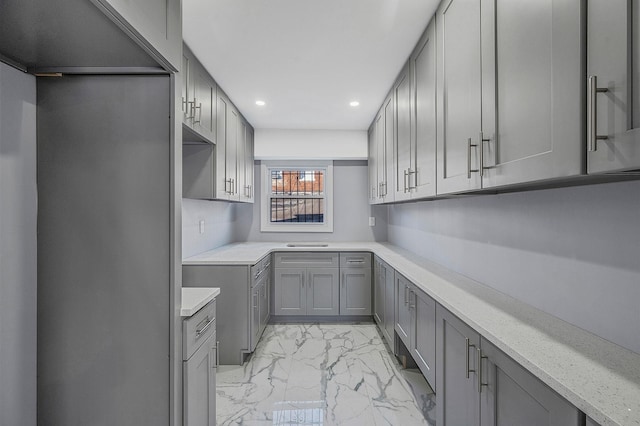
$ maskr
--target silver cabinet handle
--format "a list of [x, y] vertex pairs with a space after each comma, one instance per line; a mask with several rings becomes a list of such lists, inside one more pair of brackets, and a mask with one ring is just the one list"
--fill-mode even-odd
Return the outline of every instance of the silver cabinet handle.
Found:
[[[417, 170], [412, 170], [410, 167], [408, 170], [408, 187], [409, 191], [417, 188]], [[412, 185], [411, 182], [411, 177], [414, 176], [414, 179], [415, 185]]]
[[195, 116], [194, 114], [195, 104], [195, 98], [194, 101], [187, 101], [188, 107], [188, 116], [185, 118], [188, 120], [193, 120]]
[[403, 191], [404, 193], [408, 192], [408, 187], [407, 182], [409, 173], [408, 170], [410, 169], [406, 169], [405, 171], [404, 169], [404, 191]]
[[475, 344], [471, 344], [469, 338], [465, 338], [466, 342], [466, 376], [467, 380], [470, 376], [470, 373], [477, 371], [475, 370], [470, 369], [470, 362], [469, 349], [471, 348], [475, 348], [476, 346]]
[[[199, 124], [201, 120], [202, 104], [203, 103], [197, 103], [197, 102], [196, 98], [194, 96], [193, 104], [193, 108], [194, 112], [191, 118], [194, 120], [193, 123], [194, 124]], [[199, 114], [198, 116], [198, 120], [196, 122], [195, 117], [195, 110], [197, 110]]]
[[[409, 310], [417, 308], [416, 307], [416, 300], [417, 294], [412, 290], [410, 290], [409, 293]], [[413, 295], [413, 305], [411, 304], [412, 298]]]
[[253, 308], [256, 309], [258, 308], [258, 294], [256, 293], [253, 294], [254, 303]]
[[214, 322], [215, 318], [211, 319], [208, 318], [208, 317], [204, 320], [208, 322], [201, 328], [196, 330], [196, 338], [199, 338], [211, 325]]
[[[479, 136], [480, 159], [480, 176], [483, 177], [484, 173], [483, 173], [485, 169], [489, 169], [491, 167], [485, 167], [484, 164], [484, 143], [487, 142], [487, 143], [491, 141], [490, 137], [485, 139], [482, 131], [480, 131]], [[497, 165], [497, 149], [496, 152], [496, 160], [495, 164]]]
[[219, 364], [219, 351], [220, 353], [219, 346], [219, 341], [216, 341], [216, 366], [220, 365]]
[[483, 383], [482, 378], [482, 362], [484, 359], [488, 359], [488, 357], [482, 355], [481, 347], [480, 349], [478, 346], [477, 350], [478, 374], [477, 372], [478, 388], [478, 392], [481, 393], [484, 386], [488, 386], [488, 383]]
[[472, 139], [468, 137], [467, 162], [467, 167], [468, 171], [467, 176], [468, 179], [471, 179], [471, 173], [473, 172], [477, 172], [480, 170], [476, 169], [472, 169], [471, 166], [471, 155], [472, 147], [476, 147], [479, 145], [475, 144], [472, 144]]
[[405, 285], [404, 292], [404, 305], [406, 306], [408, 304], [408, 300], [407, 296], [408, 286]]
[[603, 93], [608, 92], [608, 88], [597, 88], [597, 76], [593, 75], [588, 77], [587, 104], [587, 151], [597, 151], [597, 140], [607, 140], [609, 136], [603, 135], [597, 135], [597, 93]]

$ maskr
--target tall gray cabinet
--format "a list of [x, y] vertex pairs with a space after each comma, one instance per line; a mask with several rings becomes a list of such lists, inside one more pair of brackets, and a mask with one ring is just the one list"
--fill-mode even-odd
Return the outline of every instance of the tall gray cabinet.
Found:
[[635, 1], [620, 0], [604, 2], [595, 0], [588, 0], [587, 5], [587, 80], [586, 84], [587, 110], [586, 144], [587, 154], [587, 169], [590, 174], [633, 170], [640, 168], [640, 86], [637, 82], [638, 70], [640, 66], [640, 9]]
[[171, 135], [171, 77], [167, 75], [67, 75], [62, 78], [39, 78], [37, 83], [38, 195], [38, 422], [52, 425], [91, 424], [170, 424], [171, 394], [171, 389], [174, 354], [171, 327], [181, 319], [172, 302], [176, 290], [171, 270], [175, 257], [172, 247], [172, 174], [170, 166], [174, 148]]

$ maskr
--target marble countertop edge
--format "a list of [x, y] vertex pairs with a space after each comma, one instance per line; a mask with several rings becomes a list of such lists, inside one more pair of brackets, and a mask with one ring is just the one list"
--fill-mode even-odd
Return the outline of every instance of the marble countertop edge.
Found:
[[181, 317], [189, 317], [195, 314], [199, 310], [217, 297], [220, 293], [220, 288], [205, 287], [191, 288], [182, 287]]

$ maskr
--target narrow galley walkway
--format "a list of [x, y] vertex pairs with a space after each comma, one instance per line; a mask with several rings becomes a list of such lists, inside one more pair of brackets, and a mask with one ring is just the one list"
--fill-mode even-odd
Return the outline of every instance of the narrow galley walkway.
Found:
[[388, 350], [375, 324], [275, 324], [267, 327], [252, 357], [244, 366], [219, 366], [217, 373], [217, 424], [221, 426], [232, 425], [308, 425], [312, 426], [343, 425], [404, 425], [435, 425], [435, 396], [425, 380], [418, 370], [404, 370]]

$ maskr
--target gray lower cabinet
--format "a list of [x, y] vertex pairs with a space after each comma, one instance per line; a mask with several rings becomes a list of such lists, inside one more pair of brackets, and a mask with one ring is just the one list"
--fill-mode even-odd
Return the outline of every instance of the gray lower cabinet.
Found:
[[251, 302], [250, 313], [251, 317], [250, 324], [250, 350], [253, 352], [270, 318], [270, 303], [271, 281], [271, 256], [267, 255], [255, 265], [251, 267], [251, 275], [252, 279], [251, 288]]
[[338, 268], [276, 268], [274, 289], [275, 301], [275, 309], [274, 314], [287, 316], [296, 315], [339, 315]]
[[411, 291], [410, 307], [412, 318], [410, 332], [410, 345], [409, 347], [412, 357], [431, 386], [433, 390], [437, 392], [436, 386], [436, 302], [432, 298], [416, 288]]
[[202, 308], [192, 316], [183, 320], [183, 426], [214, 426], [216, 422], [216, 380], [217, 358], [216, 323], [216, 301], [213, 300]]
[[372, 291], [371, 268], [371, 253], [340, 253], [340, 315], [371, 315], [372, 311]]
[[471, 426], [479, 424], [479, 413], [480, 401], [477, 384], [477, 361], [476, 350], [480, 345], [480, 337], [478, 333], [441, 306], [436, 305], [436, 362], [437, 366], [436, 375], [436, 381], [438, 388], [436, 395], [436, 402], [437, 424], [443, 426]]
[[526, 424], [547, 426], [576, 426], [580, 425], [581, 415], [579, 410], [502, 352], [482, 337], [481, 342], [481, 349], [478, 353], [478, 374], [481, 421], [482, 426], [496, 425], [501, 426]]
[[395, 311], [394, 269], [376, 256], [374, 259], [374, 319], [378, 325], [384, 336], [391, 348], [395, 347], [394, 319]]
[[562, 426], [579, 426], [584, 419], [579, 410], [502, 352], [459, 319], [441, 306], [436, 305], [436, 354], [438, 390], [436, 396], [437, 423], [444, 426], [453, 425], [507, 426], [512, 425]]
[[640, 32], [637, 30], [640, 18], [636, 2], [618, 0], [605, 2], [594, 0], [587, 0], [587, 84], [586, 88], [587, 104], [587, 170], [589, 174], [596, 173], [626, 171], [640, 168], [640, 85], [636, 84], [640, 55]]
[[395, 274], [395, 325], [394, 327], [395, 331], [403, 343], [408, 347], [410, 346], [411, 324], [411, 314], [409, 302], [410, 300], [410, 292], [412, 285], [406, 278], [397, 272]]

